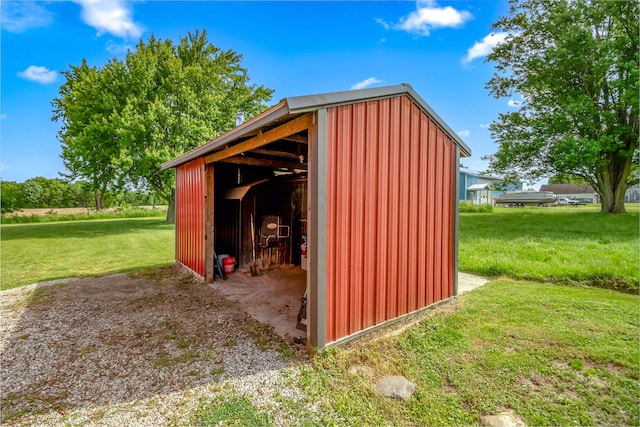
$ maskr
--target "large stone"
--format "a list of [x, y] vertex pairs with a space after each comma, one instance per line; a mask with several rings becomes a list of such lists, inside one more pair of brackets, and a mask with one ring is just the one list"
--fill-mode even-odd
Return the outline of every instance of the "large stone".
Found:
[[488, 415], [483, 417], [482, 420], [483, 425], [494, 427], [527, 427], [526, 423], [520, 418], [512, 411], [508, 411], [493, 415]]
[[398, 400], [409, 400], [415, 390], [416, 385], [402, 376], [394, 375], [391, 376], [386, 376], [377, 384], [375, 389], [378, 394], [386, 397]]

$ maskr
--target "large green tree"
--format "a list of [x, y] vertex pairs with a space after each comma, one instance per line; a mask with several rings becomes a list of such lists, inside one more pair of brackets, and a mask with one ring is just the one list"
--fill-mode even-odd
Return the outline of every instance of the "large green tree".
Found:
[[[140, 40], [135, 49], [128, 52], [124, 61], [113, 59], [102, 68], [82, 70], [72, 68], [66, 75], [67, 81], [61, 88], [61, 97], [54, 100], [55, 119], [62, 118], [64, 127], [60, 132], [67, 169], [79, 156], [99, 149], [100, 155], [95, 154], [96, 164], [86, 166], [86, 170], [114, 171], [102, 181], [114, 188], [130, 185], [148, 188], [170, 205], [167, 220], [173, 220], [175, 193], [175, 179], [172, 171], [160, 172], [160, 165], [200, 145], [234, 126], [236, 114], [241, 111], [250, 117], [266, 109], [273, 91], [262, 86], [251, 85], [247, 70], [241, 66], [242, 56], [230, 50], [223, 51], [208, 42], [206, 32], [195, 31], [177, 42], [150, 37], [147, 41]], [[94, 104], [80, 104], [81, 94], [63, 92], [71, 82], [89, 94], [83, 98], [92, 99]], [[73, 117], [79, 117], [77, 129], [72, 127]], [[58, 99], [69, 99], [65, 103]]]
[[500, 18], [492, 27], [508, 34], [505, 42], [496, 46], [487, 59], [495, 63], [496, 72], [486, 86], [495, 98], [521, 95], [522, 103], [517, 111], [500, 114], [498, 120], [489, 126], [498, 147], [497, 153], [489, 157], [491, 170], [512, 178], [535, 180], [546, 176], [561, 175], [576, 176], [591, 184], [601, 197], [601, 213], [625, 213], [624, 198], [627, 188], [638, 183], [638, 140], [640, 47], [638, 25], [640, 21], [639, 1], [542, 0], [511, 0], [508, 16]]
[[113, 123], [113, 116], [119, 112], [124, 90], [115, 79], [112, 69], [118, 66], [117, 60], [103, 69], [91, 67], [83, 60], [80, 66], [71, 66], [69, 70], [64, 72], [65, 82], [59, 87], [59, 96], [53, 99], [53, 119], [62, 123], [58, 136], [61, 142], [63, 163], [68, 172], [61, 175], [70, 180], [83, 179], [89, 182], [94, 196], [96, 210], [101, 210], [107, 192], [118, 188], [124, 176], [113, 160], [118, 158], [120, 149]]

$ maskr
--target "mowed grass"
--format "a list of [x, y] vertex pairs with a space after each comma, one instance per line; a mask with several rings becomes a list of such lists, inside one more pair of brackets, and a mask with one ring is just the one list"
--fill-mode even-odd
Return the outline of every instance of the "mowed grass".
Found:
[[[326, 425], [483, 425], [482, 417], [510, 411], [530, 425], [640, 425], [639, 349], [640, 334], [638, 297], [604, 289], [499, 280], [461, 296], [453, 303], [444, 305], [398, 336], [380, 338], [374, 342], [364, 339], [348, 347], [332, 348], [313, 359], [311, 364], [303, 368], [301, 383], [311, 400], [320, 402]], [[374, 386], [384, 375], [403, 375], [417, 386], [413, 397], [407, 401], [395, 401], [376, 395]]]
[[637, 293], [640, 276], [640, 238], [639, 205], [627, 205], [629, 213], [620, 215], [599, 215], [599, 207], [509, 208], [496, 208], [492, 214], [460, 214], [459, 270], [485, 275], [494, 278], [505, 276], [519, 279], [584, 284], [633, 292]]
[[150, 218], [135, 218], [29, 224], [2, 225], [0, 229], [1, 235], [1, 280], [0, 289], [8, 289], [33, 283], [62, 278], [105, 275], [111, 273], [137, 270], [169, 264], [174, 261], [174, 225], [165, 223], [163, 216]]

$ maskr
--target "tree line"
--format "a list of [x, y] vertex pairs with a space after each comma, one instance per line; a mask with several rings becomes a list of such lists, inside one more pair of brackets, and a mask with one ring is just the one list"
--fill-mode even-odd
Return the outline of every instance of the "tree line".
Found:
[[[89, 208], [96, 209], [94, 193], [89, 182], [81, 180], [70, 182], [57, 178], [52, 179], [41, 177], [35, 177], [22, 182], [0, 180], [1, 208], [2, 213], [9, 213], [23, 209], [38, 208]], [[151, 192], [137, 189], [126, 189], [117, 192], [113, 191], [105, 193], [103, 208], [129, 206], [154, 205], [160, 201], [158, 197]]]

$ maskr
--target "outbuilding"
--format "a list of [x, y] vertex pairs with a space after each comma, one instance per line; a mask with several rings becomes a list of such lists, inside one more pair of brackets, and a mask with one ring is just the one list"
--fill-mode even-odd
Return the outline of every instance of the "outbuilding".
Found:
[[194, 150], [163, 165], [162, 169], [176, 168], [176, 259], [208, 283], [216, 280], [214, 257], [222, 252], [234, 258], [239, 269], [248, 271], [258, 258], [272, 265], [287, 265], [306, 270], [306, 339], [310, 351], [350, 340], [366, 332], [412, 314], [457, 294], [459, 159], [472, 153], [465, 143], [408, 84], [374, 88], [285, 98], [269, 109]]

